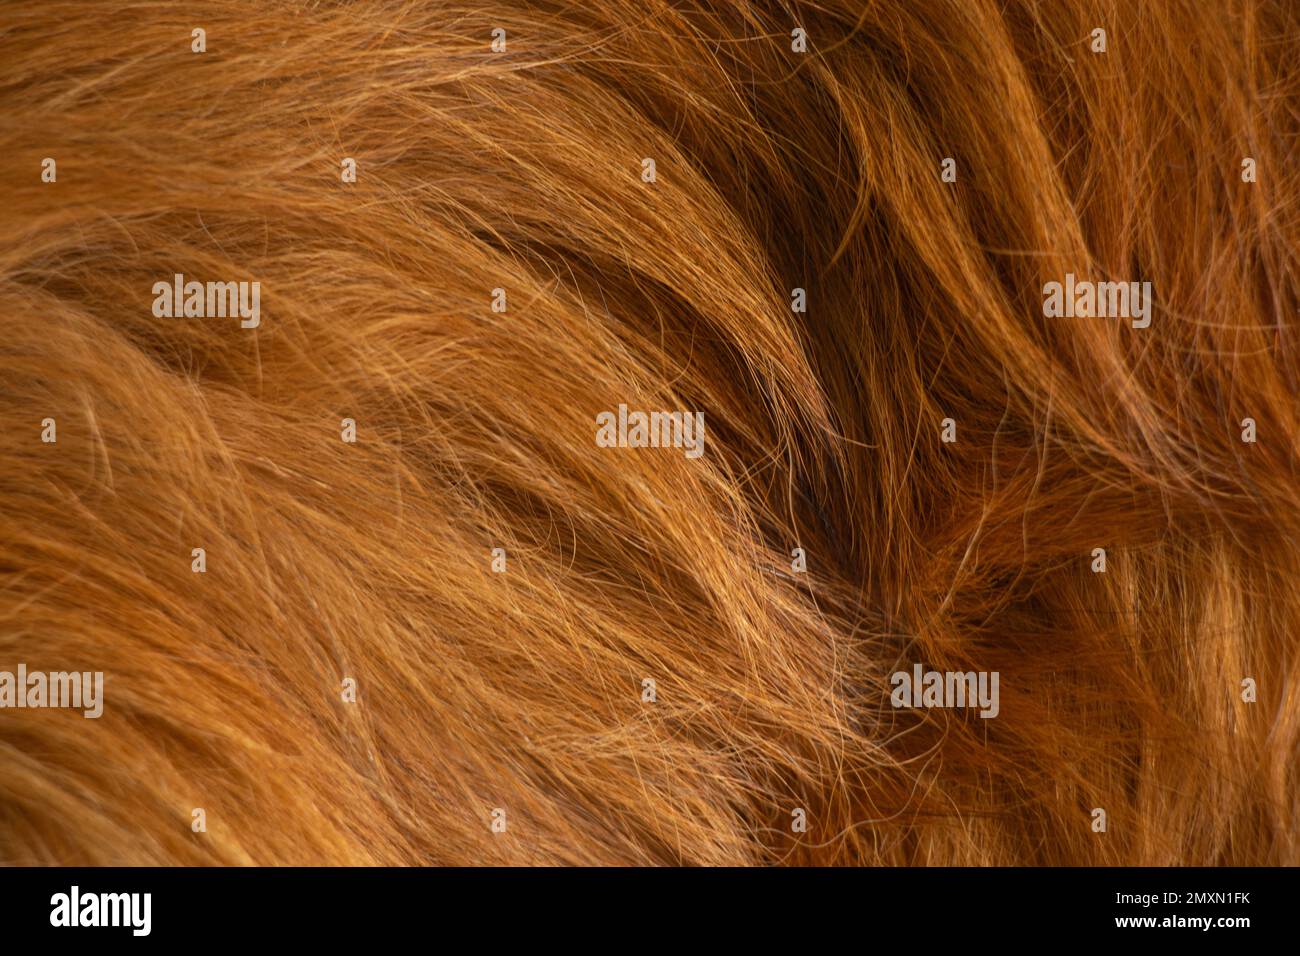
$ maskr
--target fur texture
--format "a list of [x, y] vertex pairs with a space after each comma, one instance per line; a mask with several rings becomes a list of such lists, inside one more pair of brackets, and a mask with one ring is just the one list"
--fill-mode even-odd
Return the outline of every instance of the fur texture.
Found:
[[[1297, 384], [1300, 11], [1293, 2], [894, 0], [814, 3], [593, 0], [115, 3], [8, 0], [0, 19], [0, 667], [105, 672], [104, 713], [0, 709], [0, 862], [22, 864], [1295, 864], [1300, 861], [1300, 589]], [[1153, 323], [1043, 316], [1043, 286], [1067, 275], [1153, 283]], [[890, 674], [914, 666], [1001, 674], [1000, 713], [892, 707]], [[594, 417], [619, 407], [703, 412], [707, 452], [597, 446]], [[153, 285], [174, 276], [261, 283], [261, 322], [153, 315]]]

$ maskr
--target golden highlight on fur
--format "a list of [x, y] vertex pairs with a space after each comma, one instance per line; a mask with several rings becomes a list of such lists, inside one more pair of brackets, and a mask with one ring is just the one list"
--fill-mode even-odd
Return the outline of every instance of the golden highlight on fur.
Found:
[[[57, 707], [0, 708], [0, 862], [11, 864], [1295, 864], [1300, 862], [1300, 421], [1297, 416], [1300, 316], [1300, 8], [1288, 1], [643, 0], [111, 3], [10, 0], [0, 14], [0, 671], [103, 672], [103, 716]], [[703, 413], [705, 452], [599, 445], [596, 417], [620, 408]], [[915, 668], [1000, 674], [999, 711], [894, 705], [890, 675]], [[1044, 314], [1044, 287], [1066, 279], [1152, 283], [1152, 321]], [[258, 282], [261, 316], [155, 314], [155, 284]]]

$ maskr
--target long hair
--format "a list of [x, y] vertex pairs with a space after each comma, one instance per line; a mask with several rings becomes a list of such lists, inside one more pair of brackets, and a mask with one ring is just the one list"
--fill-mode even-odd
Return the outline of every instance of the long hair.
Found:
[[[1300, 863], [1300, 505], [1297, 338], [1300, 315], [1300, 8], [1288, 2], [898, 0], [205, 2], [168, 6], [9, 0], [0, 30], [0, 672], [0, 862], [22, 864], [1270, 864]], [[85, 706], [94, 673], [102, 675], [102, 714]]]

